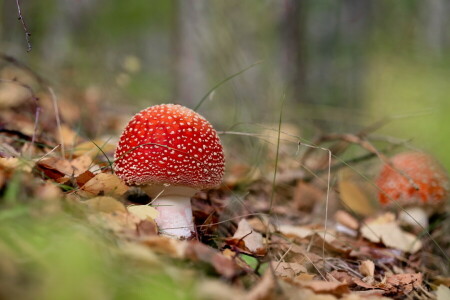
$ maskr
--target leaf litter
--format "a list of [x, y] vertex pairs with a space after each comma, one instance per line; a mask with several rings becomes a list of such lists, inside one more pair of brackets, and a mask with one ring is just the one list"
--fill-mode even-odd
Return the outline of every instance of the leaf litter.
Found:
[[[136, 188], [127, 187], [112, 171], [110, 163], [113, 159], [114, 143], [103, 137], [93, 140], [84, 138], [91, 132], [80, 133], [74, 129], [80, 113], [77, 109], [67, 115], [61, 128], [55, 128], [54, 116], [44, 114], [35, 133], [25, 128], [34, 128], [35, 114], [28, 104], [33, 98], [15, 85], [2, 85], [0, 116], [8, 131], [0, 132], [0, 187], [10, 192], [15, 180], [19, 180], [22, 188], [14, 193], [22, 193], [29, 199], [40, 199], [42, 207], [33, 214], [51, 215], [63, 211], [76, 217], [79, 221], [95, 228], [115, 241], [117, 253], [161, 268], [188, 269], [198, 276], [197, 299], [384, 299], [389, 298], [446, 299], [449, 293], [448, 261], [430, 243], [429, 238], [403, 226], [394, 213], [384, 211], [374, 203], [374, 188], [359, 172], [345, 168], [331, 173], [332, 179], [337, 181], [330, 194], [330, 217], [325, 227], [324, 220], [324, 200], [327, 195], [327, 175], [319, 158], [323, 155], [319, 147], [304, 152], [301, 160], [291, 153], [299, 152], [295, 135], [284, 133], [277, 158], [274, 147], [267, 146], [267, 158], [257, 171], [248, 176], [253, 167], [238, 159], [233, 163], [233, 157], [239, 157], [238, 149], [229, 149], [229, 171], [221, 188], [198, 192], [192, 199], [193, 211], [197, 234], [195, 240], [177, 240], [161, 236], [154, 220], [159, 212], [149, 204], [151, 199], [136, 197]], [[117, 138], [121, 128], [116, 115], [112, 114], [87, 131], [98, 132], [113, 131]], [[439, 223], [434, 229], [431, 238], [445, 237], [445, 224]], [[42, 107], [51, 106], [51, 96], [41, 92], [40, 99]], [[272, 185], [274, 160], [279, 160], [275, 185]], [[70, 95], [62, 98], [60, 107], [71, 107]], [[261, 135], [272, 144], [278, 141], [271, 132]], [[375, 169], [379, 161], [369, 160], [364, 162]], [[343, 165], [341, 160], [333, 158], [331, 167]], [[29, 110], [19, 117], [18, 107]], [[66, 150], [63, 156], [59, 148], [62, 141]], [[345, 141], [359, 141], [348, 134]], [[450, 244], [446, 238], [440, 241], [444, 246]], [[21, 100], [12, 105], [10, 101], [15, 97]], [[144, 199], [148, 203], [140, 203], [135, 199]], [[367, 151], [368, 146], [364, 144], [361, 151]], [[316, 176], [307, 176], [308, 172]]]

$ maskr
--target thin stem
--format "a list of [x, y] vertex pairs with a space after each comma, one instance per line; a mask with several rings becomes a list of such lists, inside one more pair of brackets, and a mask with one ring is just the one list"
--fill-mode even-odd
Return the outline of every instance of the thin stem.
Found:
[[20, 20], [24, 31], [27, 44], [27, 52], [30, 52], [32, 48], [31, 42], [30, 39], [31, 34], [28, 29], [25, 22], [23, 17], [22, 16], [21, 8], [20, 5], [19, 0], [16, 0], [16, 3], [18, 11], [18, 20]]

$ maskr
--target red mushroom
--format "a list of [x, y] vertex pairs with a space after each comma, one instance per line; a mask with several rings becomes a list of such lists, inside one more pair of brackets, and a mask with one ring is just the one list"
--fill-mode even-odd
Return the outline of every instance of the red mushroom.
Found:
[[[405, 211], [401, 210], [399, 218], [411, 224], [416, 225], [418, 221], [425, 228], [428, 224], [428, 214], [443, 208], [450, 195], [450, 187], [449, 178], [443, 167], [431, 156], [420, 152], [405, 152], [396, 155], [390, 159], [392, 165], [386, 164], [382, 167], [377, 180], [377, 185], [380, 189], [379, 194], [379, 199], [381, 204], [392, 207], [395, 200], [399, 206], [405, 207]], [[412, 216], [415, 220], [410, 220]]]
[[191, 238], [195, 232], [190, 199], [198, 190], [215, 187], [221, 183], [224, 172], [224, 157], [222, 145], [216, 132], [210, 123], [200, 115], [192, 110], [179, 105], [169, 104], [163, 104], [150, 107], [140, 112], [133, 117], [124, 130], [120, 138], [115, 154], [115, 173], [129, 185], [140, 185], [153, 200], [152, 203], [160, 213], [156, 221], [163, 234], [181, 238]]

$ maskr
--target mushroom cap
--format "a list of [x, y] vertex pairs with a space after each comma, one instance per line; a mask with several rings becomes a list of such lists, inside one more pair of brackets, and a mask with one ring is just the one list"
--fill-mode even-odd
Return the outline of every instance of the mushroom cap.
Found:
[[[448, 199], [450, 194], [449, 179], [448, 175], [442, 166], [431, 156], [420, 152], [405, 152], [396, 155], [390, 159], [394, 168], [387, 164], [383, 166], [377, 180], [376, 184], [380, 188], [379, 195], [379, 201], [383, 204], [390, 204], [393, 200], [398, 201], [399, 204], [407, 206], [434, 206], [442, 204]], [[416, 185], [415, 187], [412, 182]]]
[[129, 185], [165, 184], [186, 186], [198, 189], [211, 188], [221, 183], [224, 172], [224, 154], [220, 139], [210, 123], [200, 115], [192, 110], [180, 105], [168, 104], [162, 104], [147, 108], [136, 114], [130, 121], [122, 133], [115, 154], [115, 173]]

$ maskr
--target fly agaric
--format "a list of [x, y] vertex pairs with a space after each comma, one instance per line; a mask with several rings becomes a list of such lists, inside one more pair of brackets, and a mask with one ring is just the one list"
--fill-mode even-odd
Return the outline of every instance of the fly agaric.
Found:
[[160, 213], [155, 221], [163, 234], [178, 238], [185, 239], [192, 237], [195, 231], [190, 199], [198, 190], [211, 188], [220, 184], [224, 173], [224, 157], [222, 145], [216, 132], [208, 121], [196, 112], [180, 105], [168, 104], [163, 104], [150, 107], [136, 114], [127, 125], [120, 138], [115, 154], [115, 171], [118, 176], [129, 185], [139, 185], [153, 199], [152, 203]]
[[404, 209], [400, 212], [399, 219], [411, 225], [417, 225], [417, 223], [424, 227], [428, 227], [428, 215], [436, 211], [445, 207], [446, 202], [450, 195], [450, 187], [449, 178], [443, 167], [431, 156], [420, 152], [406, 152], [395, 155], [390, 161], [391, 165], [385, 164], [382, 168], [377, 180], [377, 185], [379, 188], [379, 199], [382, 205], [393, 206], [394, 201]]

